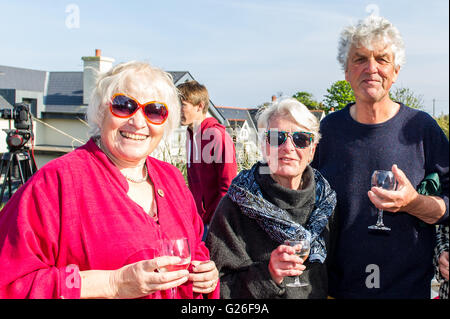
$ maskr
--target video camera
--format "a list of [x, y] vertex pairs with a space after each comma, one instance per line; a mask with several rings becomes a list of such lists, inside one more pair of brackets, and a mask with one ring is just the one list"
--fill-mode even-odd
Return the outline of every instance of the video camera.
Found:
[[7, 119], [13, 119], [15, 129], [3, 129], [7, 134], [6, 142], [8, 147], [11, 151], [16, 150], [23, 148], [28, 141], [33, 135], [32, 130], [32, 123], [30, 109], [29, 105], [25, 103], [18, 103], [14, 105], [13, 109], [0, 109], [0, 118]]

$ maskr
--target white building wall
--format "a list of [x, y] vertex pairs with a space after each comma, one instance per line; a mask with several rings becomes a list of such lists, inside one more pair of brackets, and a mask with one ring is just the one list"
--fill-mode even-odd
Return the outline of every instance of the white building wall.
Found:
[[6, 141], [7, 134], [2, 130], [5, 129], [9, 129], [14, 128], [14, 124], [12, 120], [10, 120], [0, 119], [0, 153], [3, 153], [8, 151]]
[[76, 147], [80, 146], [89, 140], [88, 133], [88, 126], [82, 121], [75, 119], [44, 119], [43, 122], [35, 122], [36, 145], [46, 145]]
[[[34, 121], [35, 145], [38, 147], [43, 145], [57, 147], [64, 147], [66, 151], [70, 151], [82, 145], [88, 141], [88, 126], [79, 120], [75, 119], [45, 119], [38, 121]], [[57, 154], [52, 155], [47, 153], [43, 154], [39, 152], [35, 152], [35, 159], [37, 167], [40, 168], [51, 160], [61, 156]]]

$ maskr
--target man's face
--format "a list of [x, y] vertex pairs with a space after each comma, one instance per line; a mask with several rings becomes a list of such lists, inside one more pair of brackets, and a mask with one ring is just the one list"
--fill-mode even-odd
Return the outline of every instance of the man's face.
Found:
[[192, 127], [195, 121], [197, 121], [201, 120], [202, 112], [202, 108], [198, 105], [194, 105], [191, 103], [186, 101], [182, 101], [181, 110], [181, 115], [180, 119], [181, 125], [186, 125], [190, 127]]
[[345, 78], [350, 84], [355, 94], [356, 100], [372, 103], [378, 102], [389, 96], [389, 91], [392, 85], [397, 79], [400, 67], [395, 68], [394, 55], [390, 46], [380, 45], [374, 45], [372, 50], [362, 47], [357, 47], [353, 46], [350, 50], [348, 57], [347, 66], [345, 73]]

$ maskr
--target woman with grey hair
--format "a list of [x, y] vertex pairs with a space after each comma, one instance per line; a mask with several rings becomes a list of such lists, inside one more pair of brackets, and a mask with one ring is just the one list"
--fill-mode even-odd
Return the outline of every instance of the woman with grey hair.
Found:
[[[100, 75], [88, 109], [88, 118], [92, 136], [87, 143], [68, 154], [52, 161], [43, 167], [24, 185], [13, 196], [2, 211], [0, 221], [0, 298], [203, 298], [204, 294], [214, 298], [218, 294], [218, 272], [202, 241], [203, 223], [197, 213], [195, 203], [180, 172], [173, 166], [149, 156], [162, 140], [164, 133], [168, 134], [179, 122], [180, 104], [177, 91], [169, 74], [146, 63], [128, 62], [116, 66], [109, 71]], [[187, 237], [190, 251], [189, 263], [176, 256], [164, 250], [162, 241]]]
[[[302, 104], [293, 98], [280, 101], [261, 111], [258, 117], [258, 127], [262, 135], [261, 143], [264, 160], [255, 164], [250, 170], [241, 171], [233, 181], [228, 191], [219, 204], [213, 218], [206, 242], [211, 254], [211, 259], [215, 261], [220, 274], [221, 286], [220, 290], [222, 298], [273, 298], [281, 299], [296, 298], [327, 298], [327, 276], [325, 263], [330, 244], [328, 226], [335, 204], [335, 194], [321, 174], [309, 166], [320, 138], [318, 119]], [[297, 238], [301, 235], [305, 235], [311, 240], [311, 254], [305, 262], [295, 254], [295, 248], [284, 244], [285, 240]], [[288, 287], [296, 275], [309, 284], [303, 287]]]
[[[389, 93], [392, 86], [397, 80], [405, 58], [404, 44], [399, 32], [393, 24], [383, 17], [370, 16], [342, 30], [338, 51], [338, 59], [354, 92], [356, 101], [325, 117], [321, 122], [322, 138], [312, 165], [320, 171], [337, 193], [336, 216], [338, 220], [336, 252], [329, 261], [329, 294], [336, 298], [430, 298], [430, 285], [433, 274], [432, 256], [433, 258], [435, 224], [448, 222], [448, 190], [449, 148], [448, 139], [433, 118], [425, 112], [411, 108], [401, 102], [392, 100]], [[438, 172], [444, 191], [438, 196], [417, 194], [417, 187], [426, 175]], [[398, 184], [393, 191], [370, 185], [371, 177], [375, 170], [391, 170]], [[377, 209], [384, 212], [383, 222], [374, 227], [368, 227], [377, 222]]]

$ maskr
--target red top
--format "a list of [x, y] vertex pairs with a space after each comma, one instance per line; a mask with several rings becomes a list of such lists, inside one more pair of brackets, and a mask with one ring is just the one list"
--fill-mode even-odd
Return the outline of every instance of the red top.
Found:
[[[127, 195], [128, 184], [125, 178], [91, 139], [88, 143], [68, 154], [52, 161], [39, 170], [14, 194], [0, 214], [0, 298], [79, 298], [81, 289], [79, 271], [88, 270], [114, 270], [128, 264], [156, 256], [156, 240], [162, 235], [169, 238], [188, 237], [191, 248], [192, 260], [209, 260], [209, 252], [202, 241], [203, 225], [190, 192], [180, 172], [170, 164], [148, 157], [147, 164], [149, 174], [154, 186], [159, 219], [158, 223]], [[192, 281], [178, 287], [179, 298], [202, 298], [202, 294], [192, 293]], [[156, 292], [147, 298], [168, 298], [167, 292]], [[219, 286], [208, 297], [215, 298], [219, 296]]]
[[210, 117], [203, 120], [199, 128], [194, 132], [190, 129], [187, 130], [187, 174], [189, 186], [194, 198], [199, 213], [204, 223], [209, 224], [219, 202], [226, 193], [233, 179], [237, 174], [237, 168], [235, 146], [229, 134], [225, 131], [225, 127], [219, 123], [215, 118]]

